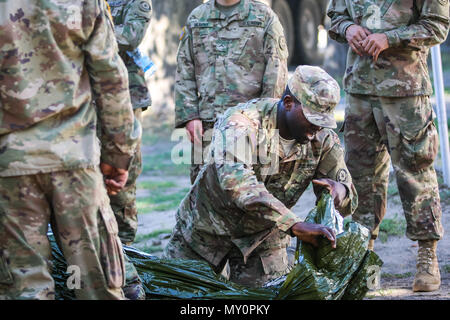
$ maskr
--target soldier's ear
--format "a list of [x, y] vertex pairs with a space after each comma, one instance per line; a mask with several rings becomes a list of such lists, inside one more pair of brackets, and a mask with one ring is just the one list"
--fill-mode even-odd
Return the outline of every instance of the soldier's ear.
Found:
[[288, 95], [285, 95], [283, 99], [283, 103], [286, 111], [290, 111], [293, 110], [294, 106], [295, 106], [295, 102], [292, 96]]

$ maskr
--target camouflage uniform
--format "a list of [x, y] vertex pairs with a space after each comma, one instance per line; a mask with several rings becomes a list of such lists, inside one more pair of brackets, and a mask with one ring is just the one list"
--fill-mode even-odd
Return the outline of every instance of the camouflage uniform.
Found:
[[[135, 118], [141, 123], [143, 118], [142, 114], [151, 104], [151, 98], [146, 81], [144, 72], [127, 53], [137, 49], [142, 42], [150, 24], [152, 13], [152, 4], [151, 0], [110, 0], [108, 1], [113, 19], [116, 37], [119, 49], [119, 54], [128, 70], [129, 88], [131, 100], [134, 111]], [[124, 244], [131, 245], [135, 238], [138, 226], [136, 200], [136, 182], [138, 177], [142, 171], [142, 156], [139, 142], [128, 170], [129, 176], [126, 185], [118, 194], [109, 196], [112, 210], [113, 210], [119, 227], [119, 237]], [[126, 283], [123, 289], [126, 297], [133, 300], [140, 299], [145, 299], [145, 293], [142, 287], [140, 278], [136, 269], [132, 263], [125, 256], [126, 276]]]
[[437, 132], [433, 120], [434, 116], [429, 98], [432, 88], [427, 67], [427, 58], [430, 47], [444, 41], [448, 33], [449, 19], [449, 9], [448, 0], [409, 0], [393, 1], [332, 0], [327, 14], [331, 17], [330, 37], [341, 42], [345, 42], [345, 33], [348, 27], [355, 23], [366, 28], [373, 33], [384, 33], [387, 37], [390, 47], [381, 53], [377, 62], [368, 56], [361, 57], [349, 49], [344, 83], [347, 99], [345, 126], [346, 163], [351, 173], [358, 191], [360, 204], [353, 218], [372, 229], [373, 239], [377, 237], [379, 225], [385, 215], [390, 159], [392, 161], [407, 223], [407, 236], [413, 240], [423, 240], [440, 239], [443, 234], [441, 219], [441, 209], [436, 175], [433, 164], [438, 148]]
[[344, 216], [352, 213], [357, 207], [357, 197], [344, 161], [344, 153], [337, 136], [332, 130], [325, 128], [318, 132], [312, 141], [303, 145], [295, 143], [290, 152], [285, 155], [279, 143], [277, 125], [277, 115], [279, 100], [270, 98], [255, 99], [227, 110], [216, 122], [208, 160], [201, 169], [197, 178], [188, 194], [181, 203], [176, 216], [177, 222], [164, 253], [165, 257], [207, 260], [219, 273], [228, 259], [230, 267], [230, 280], [245, 285], [254, 287], [285, 273], [287, 266], [287, 247], [290, 241], [289, 229], [300, 220], [291, 210], [313, 179], [320, 178], [327, 178], [341, 182], [347, 188], [347, 196], [339, 210]]
[[[81, 288], [74, 291], [77, 297], [83, 299], [123, 299], [124, 266], [121, 242], [117, 234], [117, 224], [110, 206], [99, 167], [100, 161], [118, 168], [127, 168], [141, 133], [140, 124], [134, 121], [129, 95], [126, 69], [118, 54], [111, 20], [103, 0], [85, 2], [49, 0], [43, 1], [7, 0], [0, 3], [0, 235], [0, 299], [54, 299], [54, 283], [48, 270], [51, 264], [50, 245], [46, 236], [49, 222], [69, 265], [78, 266], [81, 276]], [[99, 145], [96, 132], [97, 114], [102, 125], [102, 151]], [[92, 92], [97, 96], [95, 109], [92, 103]]]
[[[227, 15], [218, 9], [214, 0], [210, 0], [193, 10], [188, 19], [182, 35], [177, 57], [177, 63], [175, 93], [175, 128], [182, 128], [192, 119], [201, 119], [206, 129], [212, 128], [215, 117], [229, 108], [252, 99], [262, 97], [280, 98], [285, 88], [287, 79], [287, 62], [288, 52], [282, 27], [275, 13], [266, 5], [257, 1], [241, 0], [233, 14]], [[200, 167], [195, 165], [202, 162], [201, 155], [191, 169], [191, 180], [194, 181]], [[203, 150], [208, 146], [209, 142], [205, 141], [202, 146]]]
[[[143, 71], [127, 53], [137, 49], [142, 42], [151, 21], [152, 9], [152, 0], [109, 0], [108, 3], [110, 7], [114, 23], [116, 37], [119, 48], [119, 53], [127, 68], [128, 72], [130, 96], [135, 116], [140, 123], [142, 122], [142, 112], [146, 110], [151, 104], [151, 99]], [[139, 175], [142, 171], [142, 157], [139, 142], [129, 168], [129, 176], [126, 186], [116, 195], [110, 197], [111, 205], [119, 225], [119, 236], [122, 242], [129, 245], [134, 241], [137, 230], [136, 181]]]

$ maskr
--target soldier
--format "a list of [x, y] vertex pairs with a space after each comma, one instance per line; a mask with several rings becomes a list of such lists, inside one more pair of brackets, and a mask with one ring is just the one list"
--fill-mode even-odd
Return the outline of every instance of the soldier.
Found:
[[[49, 223], [73, 274], [73, 285], [77, 299], [123, 299], [124, 267], [122, 248], [115, 219], [109, 203], [105, 183], [111, 193], [116, 193], [124, 186], [128, 176], [128, 168], [135, 145], [141, 134], [141, 127], [134, 120], [129, 94], [126, 69], [119, 55], [112, 24], [104, 0], [81, 1], [50, 0], [46, 1], [6, 0], [0, 3], [0, 175], [0, 299], [54, 299], [54, 282], [49, 271], [51, 255], [47, 232]], [[96, 134], [97, 122], [101, 122], [103, 143], [101, 151]], [[96, 97], [96, 108], [92, 103], [92, 92]], [[100, 163], [105, 179], [100, 171]]]
[[357, 206], [357, 197], [344, 161], [344, 154], [336, 134], [328, 128], [337, 127], [332, 113], [339, 100], [339, 87], [336, 81], [319, 67], [299, 66], [289, 81], [282, 99], [265, 98], [255, 99], [227, 110], [216, 122], [208, 160], [202, 168], [189, 193], [180, 205], [176, 216], [177, 222], [164, 253], [164, 257], [203, 260], [208, 262], [216, 272], [221, 272], [228, 259], [230, 268], [230, 280], [251, 287], [260, 286], [267, 281], [284, 274], [287, 270], [287, 249], [291, 235], [316, 245], [317, 236], [326, 236], [335, 246], [335, 236], [332, 230], [320, 225], [303, 223], [291, 210], [312, 180], [317, 196], [325, 188], [331, 191], [336, 206], [343, 216], [351, 214]]
[[[150, 93], [147, 86], [145, 74], [150, 65], [143, 65], [147, 56], [138, 49], [144, 38], [150, 24], [152, 13], [152, 0], [108, 0], [113, 19], [116, 37], [119, 49], [119, 54], [128, 70], [129, 86], [131, 101], [136, 119], [142, 124], [142, 114], [151, 104]], [[110, 195], [110, 202], [119, 226], [119, 236], [123, 244], [130, 245], [134, 242], [137, 230], [136, 184], [136, 180], [142, 171], [142, 159], [139, 141], [129, 168], [129, 176], [125, 188], [115, 195]], [[130, 299], [145, 299], [145, 293], [141, 285], [141, 281], [135, 268], [126, 258], [126, 285], [123, 289], [126, 297]]]
[[177, 65], [175, 89], [175, 128], [185, 127], [192, 142], [192, 151], [191, 182], [193, 183], [203, 161], [203, 156], [209, 143], [211, 130], [217, 115], [231, 107], [254, 98], [263, 97], [280, 98], [284, 90], [287, 79], [287, 62], [288, 52], [282, 27], [275, 13], [267, 6], [261, 2], [249, 0], [210, 0], [193, 10], [188, 19], [182, 35], [177, 57]]
[[444, 41], [448, 33], [449, 21], [449, 0], [414, 0], [388, 1], [332, 0], [328, 12], [331, 19], [330, 37], [341, 42], [348, 42], [350, 46], [348, 54], [344, 85], [347, 96], [345, 127], [346, 162], [354, 180], [360, 199], [360, 205], [352, 218], [372, 229], [372, 241], [368, 244], [371, 249], [378, 234], [379, 226], [385, 214], [390, 162], [392, 160], [407, 225], [406, 236], [414, 241], [419, 241], [416, 273], [413, 286], [413, 291], [434, 291], [440, 287], [440, 276], [436, 253], [437, 241], [442, 238], [441, 210], [437, 179], [433, 164], [438, 148], [438, 135], [433, 121], [434, 115], [429, 97], [432, 91], [427, 65], [428, 48]]

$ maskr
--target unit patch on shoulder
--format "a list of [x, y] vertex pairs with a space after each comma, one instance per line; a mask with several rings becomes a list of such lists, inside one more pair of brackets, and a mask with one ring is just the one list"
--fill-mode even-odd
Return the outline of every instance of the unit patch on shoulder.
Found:
[[151, 7], [149, 3], [146, 1], [141, 1], [139, 5], [139, 7], [142, 11], [147, 12], [151, 11]]
[[341, 169], [337, 172], [336, 177], [336, 181], [339, 182], [348, 182], [348, 177], [349, 175], [346, 169]]
[[287, 50], [287, 46], [286, 41], [284, 36], [281, 36], [279, 39], [279, 45], [281, 50], [285, 51]]

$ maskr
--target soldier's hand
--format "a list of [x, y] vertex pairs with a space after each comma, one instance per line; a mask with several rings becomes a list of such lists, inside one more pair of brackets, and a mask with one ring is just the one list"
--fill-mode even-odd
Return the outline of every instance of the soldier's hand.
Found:
[[326, 237], [331, 243], [333, 248], [336, 248], [336, 237], [334, 231], [330, 228], [319, 224], [315, 224], [302, 222], [298, 222], [291, 227], [291, 230], [294, 236], [301, 240], [311, 244], [317, 247], [318, 245], [318, 237]]
[[342, 183], [326, 178], [323, 178], [319, 179], [315, 179], [312, 181], [315, 187], [318, 187], [327, 189], [330, 193], [334, 200], [335, 207], [340, 208], [347, 195], [347, 189]]
[[370, 35], [365, 39], [361, 42], [361, 45], [367, 53], [373, 57], [373, 61], [376, 62], [378, 59], [379, 54], [383, 51], [389, 48], [389, 44], [387, 36], [383, 33], [376, 33]]
[[186, 125], [186, 129], [191, 142], [194, 143], [201, 143], [202, 137], [204, 132], [203, 131], [202, 121], [198, 119], [196, 119], [189, 121]]
[[104, 163], [100, 163], [100, 167], [105, 179], [105, 183], [107, 191], [109, 195], [116, 195], [125, 185], [128, 179], [128, 170], [112, 167], [111, 165]]
[[361, 46], [361, 42], [365, 39], [371, 34], [369, 30], [358, 25], [354, 24], [347, 28], [346, 33], [346, 39], [349, 45], [355, 53], [362, 57], [364, 53], [365, 53], [363, 47]]

